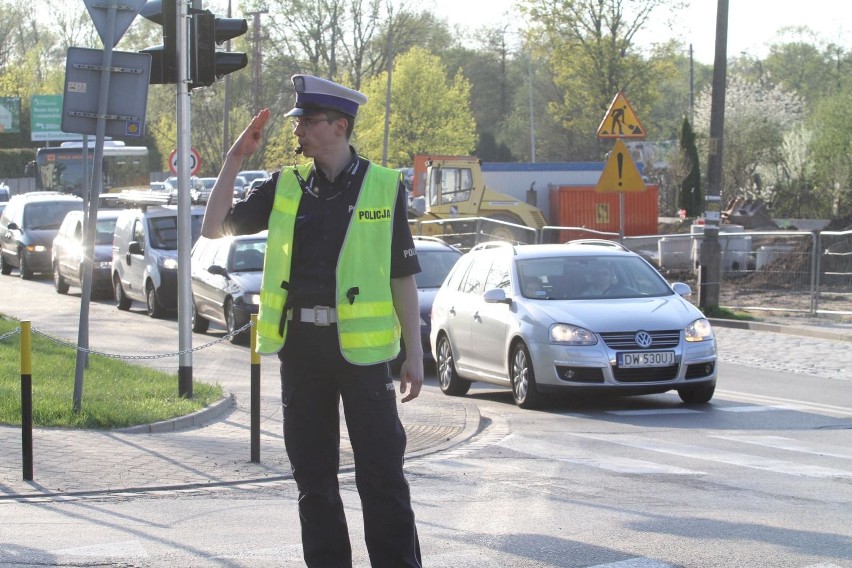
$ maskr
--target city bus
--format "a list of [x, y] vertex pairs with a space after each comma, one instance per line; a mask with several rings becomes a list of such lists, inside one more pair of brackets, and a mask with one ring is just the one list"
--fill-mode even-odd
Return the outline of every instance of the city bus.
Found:
[[[58, 147], [46, 147], [37, 150], [35, 164], [36, 191], [55, 191], [83, 196], [83, 147], [81, 142], [64, 142]], [[114, 193], [127, 189], [148, 190], [150, 186], [150, 172], [148, 162], [148, 148], [139, 146], [127, 146], [121, 141], [104, 141], [102, 173], [103, 180], [102, 193]], [[87, 157], [90, 179], [93, 172], [94, 144], [90, 142]]]

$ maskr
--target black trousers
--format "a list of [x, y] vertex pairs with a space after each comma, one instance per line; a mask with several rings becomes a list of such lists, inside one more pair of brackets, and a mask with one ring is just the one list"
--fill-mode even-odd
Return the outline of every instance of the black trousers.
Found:
[[366, 544], [373, 568], [421, 568], [419, 545], [408, 485], [403, 472], [406, 435], [398, 416], [395, 389], [387, 364], [360, 366], [349, 364], [340, 353], [336, 325], [324, 327], [291, 320], [285, 345], [280, 353], [285, 445], [299, 493], [299, 509], [304, 557], [307, 566], [327, 568], [352, 567], [352, 556], [347, 524], [338, 484], [340, 454], [339, 403], [341, 399], [350, 440], [354, 452], [356, 485], [361, 499]]

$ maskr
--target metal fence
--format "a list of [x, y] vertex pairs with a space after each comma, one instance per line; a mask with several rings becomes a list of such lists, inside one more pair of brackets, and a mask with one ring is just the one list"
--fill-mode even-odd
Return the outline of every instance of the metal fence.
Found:
[[[721, 255], [720, 307], [756, 311], [798, 313], [815, 316], [836, 314], [852, 316], [852, 231], [745, 231], [739, 226], [730, 231], [723, 225], [719, 235]], [[439, 237], [464, 250], [486, 240], [505, 240], [517, 244], [555, 242], [584, 238], [619, 240], [618, 234], [577, 227], [547, 226], [538, 231], [519, 225], [482, 218], [466, 218], [423, 222], [415, 232]], [[703, 238], [703, 226], [693, 226], [691, 233], [624, 237], [621, 243], [654, 263], [668, 280], [688, 283], [696, 292], [698, 284], [698, 255]], [[698, 295], [694, 293], [690, 300], [697, 302]]]

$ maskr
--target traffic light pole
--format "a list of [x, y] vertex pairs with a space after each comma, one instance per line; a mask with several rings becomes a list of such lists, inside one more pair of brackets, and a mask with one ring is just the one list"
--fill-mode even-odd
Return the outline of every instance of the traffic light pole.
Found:
[[191, 309], [192, 304], [190, 262], [192, 239], [191, 222], [190, 167], [189, 161], [191, 144], [190, 104], [189, 91], [189, 4], [190, 0], [177, 0], [177, 81], [176, 86], [177, 138], [178, 216], [178, 306], [179, 346], [178, 391], [180, 397], [191, 398], [193, 394], [192, 360]]

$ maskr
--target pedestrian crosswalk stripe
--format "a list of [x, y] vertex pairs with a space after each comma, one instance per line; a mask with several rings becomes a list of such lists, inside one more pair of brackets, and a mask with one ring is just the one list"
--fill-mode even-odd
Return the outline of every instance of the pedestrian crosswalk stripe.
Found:
[[657, 415], [670, 414], [699, 414], [704, 411], [686, 408], [663, 408], [661, 409], [649, 409], [627, 410], [620, 410], [606, 411], [610, 414], [625, 416]]
[[673, 568], [673, 565], [646, 558], [635, 558], [627, 560], [614, 562], [610, 563], [591, 566], [588, 568]]
[[810, 444], [806, 444], [796, 440], [778, 436], [735, 436], [713, 435], [710, 437], [721, 439], [796, 452], [829, 457], [835, 457], [845, 459], [852, 459], [852, 453], [843, 448], [832, 446], [827, 447]]
[[648, 450], [667, 454], [708, 461], [791, 475], [818, 478], [852, 478], [852, 472], [825, 467], [797, 463], [764, 457], [721, 450], [689, 444], [681, 444], [669, 441], [663, 442], [644, 437], [627, 435], [602, 435], [575, 433], [568, 433], [572, 436], [608, 442], [638, 449]]
[[657, 463], [615, 456], [593, 456], [583, 449], [548, 442], [532, 438], [514, 435], [510, 435], [499, 442], [499, 446], [537, 457], [583, 465], [618, 473], [640, 474], [703, 475], [703, 472]]

